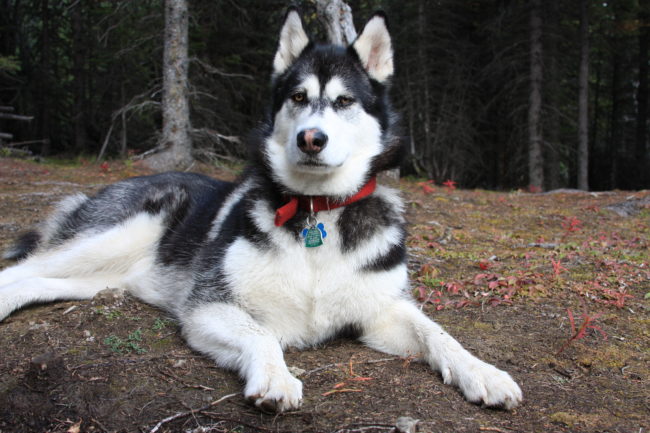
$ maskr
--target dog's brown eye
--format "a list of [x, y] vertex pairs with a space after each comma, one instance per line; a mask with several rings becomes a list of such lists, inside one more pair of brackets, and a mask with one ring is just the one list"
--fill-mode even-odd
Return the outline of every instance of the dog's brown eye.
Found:
[[306, 100], [306, 96], [304, 92], [297, 92], [291, 96], [292, 101], [296, 103], [301, 103], [305, 101]]
[[354, 99], [350, 97], [346, 96], [339, 96], [336, 101], [336, 104], [341, 107], [346, 107], [350, 105], [354, 102]]

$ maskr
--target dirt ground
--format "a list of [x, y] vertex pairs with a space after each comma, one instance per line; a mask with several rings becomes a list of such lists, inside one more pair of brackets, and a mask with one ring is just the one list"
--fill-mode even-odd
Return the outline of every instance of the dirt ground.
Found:
[[[173, 321], [162, 312], [116, 292], [103, 293], [92, 301], [30, 306], [0, 323], [0, 432], [392, 432], [399, 416], [417, 418], [419, 432], [592, 432], [647, 433], [650, 429], [650, 280], [649, 257], [650, 191], [589, 193], [570, 191], [536, 194], [519, 191], [492, 192], [404, 180], [399, 183], [408, 204], [410, 263], [414, 292], [424, 310], [477, 356], [510, 372], [523, 388], [525, 402], [513, 411], [487, 409], [466, 402], [455, 388], [444, 385], [439, 376], [422, 364], [377, 353], [353, 341], [338, 340], [307, 351], [288, 351], [286, 360], [304, 384], [304, 404], [300, 411], [267, 416], [246, 403], [240, 393], [242, 384], [235, 374], [218, 368], [185, 346]], [[0, 248], [6, 248], [21, 230], [42, 219], [51, 205], [64, 196], [79, 191], [89, 193], [118, 178], [145, 173], [136, 164], [117, 162], [101, 165], [80, 161], [73, 164], [40, 163], [0, 158]], [[201, 167], [217, 176], [232, 178], [231, 172]]]

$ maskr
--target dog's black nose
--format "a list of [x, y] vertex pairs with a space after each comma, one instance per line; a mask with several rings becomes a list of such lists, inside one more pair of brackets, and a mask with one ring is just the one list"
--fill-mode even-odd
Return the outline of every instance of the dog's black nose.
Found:
[[329, 137], [319, 129], [314, 128], [301, 131], [297, 136], [297, 145], [302, 152], [313, 155], [318, 153], [325, 148]]

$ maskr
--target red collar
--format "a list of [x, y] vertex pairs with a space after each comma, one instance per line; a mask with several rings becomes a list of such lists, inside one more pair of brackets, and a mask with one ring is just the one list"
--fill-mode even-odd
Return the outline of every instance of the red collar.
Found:
[[283, 225], [293, 217], [297, 212], [299, 207], [310, 212], [311, 208], [310, 200], [313, 205], [313, 213], [321, 211], [334, 209], [345, 206], [360, 200], [368, 196], [374, 192], [376, 187], [376, 177], [372, 177], [357, 193], [346, 200], [341, 202], [331, 201], [329, 197], [325, 196], [291, 196], [289, 202], [276, 210], [275, 219], [275, 226], [279, 227]]

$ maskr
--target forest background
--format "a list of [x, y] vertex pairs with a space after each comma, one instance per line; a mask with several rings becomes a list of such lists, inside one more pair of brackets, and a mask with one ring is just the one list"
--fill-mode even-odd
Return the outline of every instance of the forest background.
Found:
[[[403, 135], [409, 152], [401, 172], [442, 183], [449, 179], [466, 188], [549, 190], [564, 187], [596, 190], [649, 188], [650, 182], [650, 153], [648, 149], [648, 36], [650, 4], [643, 0], [590, 1], [486, 0], [393, 1], [349, 0], [357, 29], [377, 8], [387, 12], [394, 43], [397, 70], [393, 83], [393, 98], [402, 117]], [[0, 151], [7, 155], [25, 152], [43, 156], [96, 157], [104, 146], [103, 158], [133, 157], [154, 148], [160, 139], [165, 9], [162, 0], [111, 1], [57, 0], [0, 0]], [[189, 85], [191, 129], [194, 157], [219, 163], [243, 160], [246, 156], [245, 135], [266, 115], [271, 64], [281, 20], [290, 1], [189, 0]], [[326, 38], [313, 0], [291, 1], [298, 6], [311, 33]]]

